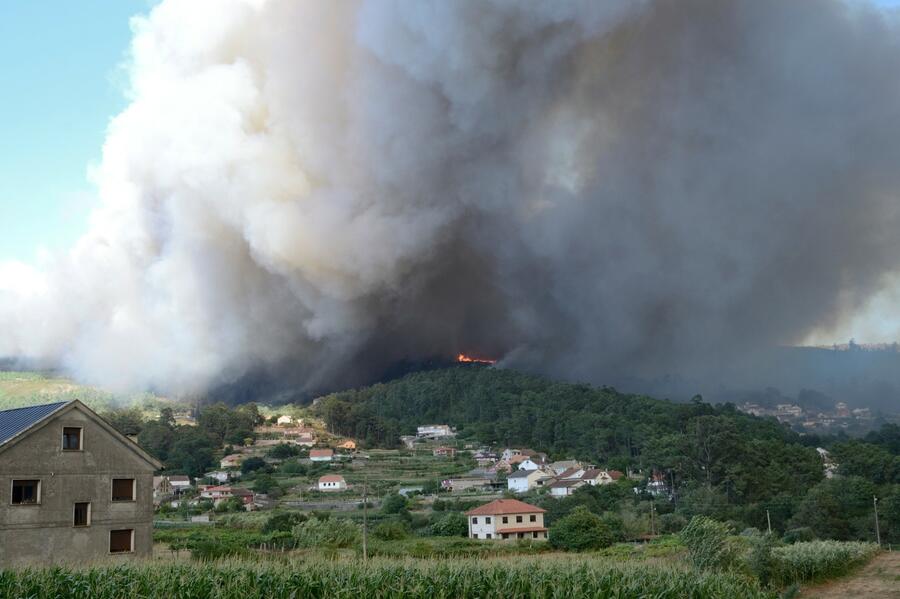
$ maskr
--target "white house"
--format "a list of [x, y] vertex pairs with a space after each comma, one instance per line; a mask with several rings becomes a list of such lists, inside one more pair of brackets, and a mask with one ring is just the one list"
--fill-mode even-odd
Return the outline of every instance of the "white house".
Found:
[[508, 490], [518, 493], [523, 493], [542, 485], [545, 481], [550, 479], [549, 475], [541, 470], [518, 470], [510, 474], [507, 477]]
[[183, 475], [172, 475], [167, 477], [170, 486], [173, 492], [180, 493], [191, 487], [191, 481], [190, 477]]
[[547, 530], [544, 526], [543, 516], [546, 510], [514, 499], [499, 499], [466, 512], [469, 523], [469, 538], [478, 539], [522, 539], [543, 540], [547, 539]]
[[347, 489], [347, 484], [344, 478], [340, 475], [335, 475], [331, 474], [329, 475], [324, 475], [318, 479], [318, 489], [321, 491], [341, 491]]
[[220, 483], [226, 483], [232, 478], [236, 478], [240, 477], [240, 472], [229, 472], [222, 470], [206, 472], [203, 477], [209, 478], [215, 480]]
[[565, 497], [572, 494], [576, 490], [584, 486], [589, 483], [582, 480], [559, 480], [549, 485], [551, 496], [559, 498], [560, 497]]
[[531, 458], [529, 457], [519, 463], [519, 470], [537, 470], [542, 467]]
[[433, 438], [450, 437], [455, 435], [455, 433], [449, 425], [423, 425], [417, 427], [417, 437], [422, 438]]
[[234, 468], [239, 467], [244, 457], [240, 454], [232, 454], [224, 457], [220, 460], [220, 468], [226, 469], [227, 468]]
[[334, 455], [334, 451], [329, 448], [327, 449], [311, 449], [309, 453], [309, 457], [312, 462], [328, 462], [332, 461]]
[[291, 416], [287, 415], [282, 415], [277, 418], [276, 424], [280, 426], [287, 426], [292, 424], [293, 420]]

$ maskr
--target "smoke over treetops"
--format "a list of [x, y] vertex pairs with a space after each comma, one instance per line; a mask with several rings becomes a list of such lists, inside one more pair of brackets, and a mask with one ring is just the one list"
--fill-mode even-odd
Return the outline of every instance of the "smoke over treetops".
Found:
[[259, 369], [286, 369], [310, 387], [363, 381], [396, 362], [469, 352], [523, 368], [599, 382], [674, 372], [700, 376], [775, 345], [799, 342], [852, 316], [899, 271], [900, 39], [896, 17], [860, 2], [767, 0], [425, 1], [165, 0], [146, 17], [134, 20], [129, 107], [111, 122], [96, 178], [101, 204], [85, 237], [66, 255], [49, 258], [36, 270], [10, 263], [0, 268], [0, 354], [37, 358], [114, 387], [199, 390]]

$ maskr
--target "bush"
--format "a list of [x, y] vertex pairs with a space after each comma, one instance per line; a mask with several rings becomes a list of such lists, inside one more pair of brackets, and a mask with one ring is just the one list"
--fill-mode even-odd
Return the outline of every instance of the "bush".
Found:
[[343, 548], [352, 547], [358, 544], [361, 538], [361, 527], [354, 522], [345, 518], [336, 518], [327, 520], [321, 520], [317, 518], [312, 518], [295, 526], [292, 531], [298, 547], [316, 547], [323, 546], [335, 548]]
[[807, 527], [802, 527], [800, 528], [796, 528], [786, 531], [783, 537], [783, 541], [788, 544], [791, 544], [799, 542], [807, 542], [815, 540], [815, 534], [811, 528]]
[[407, 499], [401, 495], [395, 493], [387, 496], [382, 503], [381, 511], [385, 514], [397, 514], [407, 509]]
[[585, 506], [578, 506], [567, 516], [560, 519], [550, 530], [550, 542], [553, 547], [570, 551], [581, 551], [604, 548], [612, 545], [614, 538], [612, 533], [600, 517], [592, 513]]
[[734, 555], [728, 542], [728, 537], [731, 532], [727, 525], [705, 516], [694, 516], [690, 522], [680, 533], [680, 539], [688, 549], [690, 561], [696, 569], [707, 570], [719, 569], [729, 565]]
[[674, 513], [661, 515], [659, 518], [660, 530], [661, 534], [676, 534], [681, 532], [687, 524], [687, 520], [683, 515]]
[[467, 519], [461, 512], [448, 512], [439, 518], [431, 525], [431, 534], [435, 536], [443, 536], [447, 537], [460, 536], [464, 537], [468, 535], [468, 524]]
[[778, 577], [778, 563], [774, 556], [773, 551], [777, 544], [776, 537], [770, 533], [762, 534], [758, 532], [746, 535], [750, 543], [750, 549], [745, 558], [745, 564], [749, 572], [758, 579], [763, 586], [769, 586], [772, 581]]
[[375, 538], [386, 541], [401, 540], [409, 537], [409, 530], [405, 522], [399, 521], [390, 521], [388, 522], [382, 522], [373, 529], [372, 534]]
[[307, 470], [305, 466], [296, 460], [288, 460], [281, 464], [279, 469], [281, 473], [285, 474], [294, 475], [304, 475]]
[[262, 458], [256, 457], [252, 457], [243, 461], [241, 465], [241, 472], [245, 474], [266, 468], [267, 464]]
[[280, 443], [270, 449], [268, 453], [269, 457], [282, 460], [297, 456], [300, 454], [300, 449], [295, 445], [284, 443]]
[[266, 534], [274, 532], [289, 532], [297, 525], [307, 520], [307, 516], [299, 512], [280, 512], [272, 515], [267, 519], [261, 530], [262, 533]]

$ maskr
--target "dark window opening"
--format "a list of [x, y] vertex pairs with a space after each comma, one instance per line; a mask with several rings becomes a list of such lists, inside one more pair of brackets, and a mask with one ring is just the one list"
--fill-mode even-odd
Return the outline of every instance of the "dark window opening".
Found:
[[491, 533], [487, 533], [485, 538], [487, 539], [491, 539], [492, 538], [492, 534]]
[[63, 450], [68, 451], [80, 451], [81, 449], [82, 428], [66, 427], [63, 430]]
[[134, 479], [113, 479], [112, 492], [112, 501], [134, 501]]
[[485, 519], [485, 523], [487, 524], [491, 524], [491, 517], [486, 517]]
[[90, 503], [85, 502], [74, 503], [74, 507], [73, 526], [88, 526], [90, 522]]
[[518, 523], [522, 523], [523, 521], [523, 517], [521, 516], [516, 516], [516, 522]]
[[502, 523], [508, 523], [508, 517], [504, 516], [502, 518]]
[[472, 519], [472, 523], [474, 524], [478, 524], [478, 520], [477, 517], [473, 517]]
[[11, 503], [19, 505], [24, 504], [37, 504], [39, 501], [39, 490], [40, 480], [13, 480], [12, 485], [12, 494]]
[[518, 533], [518, 538], [521, 539], [523, 538], [523, 533]]
[[538, 538], [538, 534], [537, 532], [533, 532], [532, 534], [534, 539], [537, 539]]
[[536, 515], [530, 515], [530, 522], [536, 522]]
[[117, 553], [132, 552], [133, 529], [126, 529], [124, 530], [114, 530], [110, 531], [110, 553]]

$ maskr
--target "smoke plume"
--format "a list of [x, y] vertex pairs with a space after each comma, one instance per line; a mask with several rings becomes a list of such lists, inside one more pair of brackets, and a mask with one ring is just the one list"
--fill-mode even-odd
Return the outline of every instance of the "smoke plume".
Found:
[[84, 379], [117, 387], [196, 391], [260, 370], [287, 372], [311, 388], [363, 382], [398, 361], [469, 352], [557, 376], [602, 382], [675, 373], [713, 373], [771, 346], [798, 342], [849, 318], [900, 271], [900, 33], [896, 16], [863, 2], [758, 0], [577, 0], [554, 2], [512, 0], [299, 2], [295, 0], [164, 0], [146, 17], [134, 19], [128, 108], [112, 121], [95, 178], [101, 203], [84, 238], [67, 254], [46, 259], [37, 269], [11, 264], [0, 267], [0, 353], [61, 364]]

